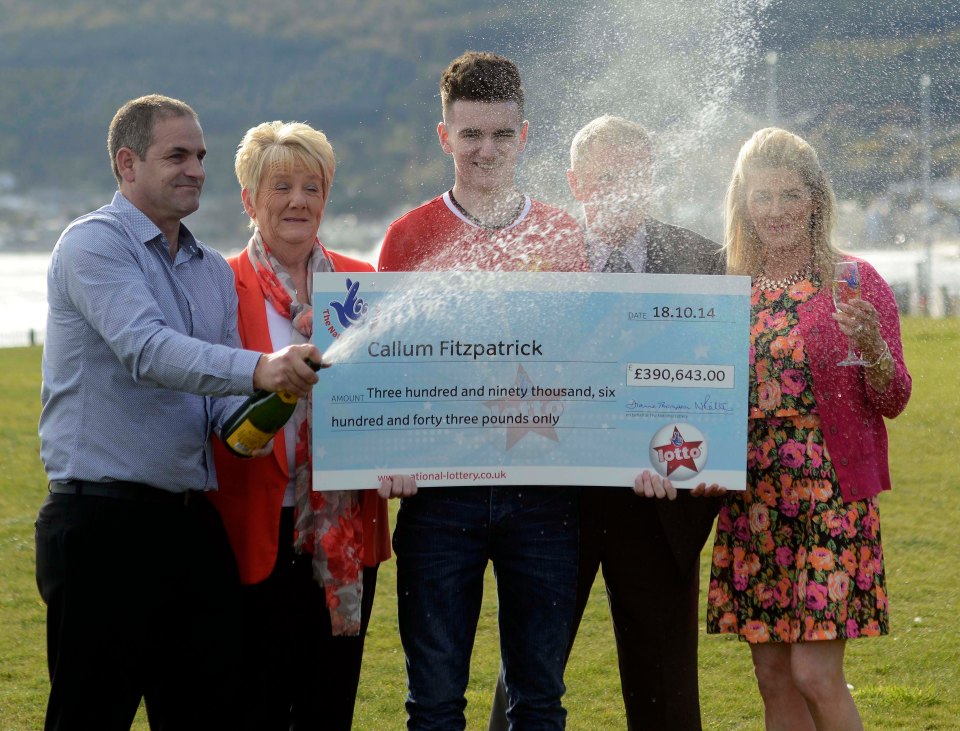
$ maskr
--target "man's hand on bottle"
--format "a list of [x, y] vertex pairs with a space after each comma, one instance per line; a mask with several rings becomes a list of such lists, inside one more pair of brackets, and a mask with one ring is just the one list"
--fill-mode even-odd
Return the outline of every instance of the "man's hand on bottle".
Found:
[[259, 458], [271, 456], [274, 446], [274, 439], [270, 439], [264, 446], [251, 452], [250, 458]]
[[314, 345], [310, 344], [291, 345], [276, 352], [262, 355], [259, 360], [253, 375], [253, 384], [255, 389], [263, 389], [271, 392], [286, 391], [301, 398], [307, 395], [312, 387], [318, 380], [316, 373], [306, 362], [307, 358], [316, 363], [321, 363], [321, 354]]

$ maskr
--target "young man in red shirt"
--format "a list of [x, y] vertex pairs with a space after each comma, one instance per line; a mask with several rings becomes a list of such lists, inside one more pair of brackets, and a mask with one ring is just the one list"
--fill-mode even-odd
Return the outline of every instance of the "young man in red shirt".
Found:
[[[482, 600], [483, 576], [488, 562], [492, 561], [497, 578], [503, 675], [508, 699], [507, 715], [514, 729], [563, 729], [566, 718], [562, 705], [564, 657], [575, 614], [578, 549], [579, 493], [571, 487], [439, 487], [403, 497], [394, 535], [398, 577], [398, 615], [408, 674], [408, 729], [463, 729], [470, 659]], [[523, 92], [518, 70], [512, 62], [495, 54], [468, 52], [453, 61], [440, 78], [444, 120], [437, 125], [440, 146], [455, 162], [454, 188], [396, 220], [387, 231], [379, 260], [380, 271], [497, 270], [587, 271], [582, 233], [574, 220], [562, 211], [531, 199], [515, 187], [516, 162], [527, 141], [528, 124], [523, 117]]]
[[394, 221], [387, 230], [379, 260], [379, 271], [518, 270], [586, 271], [588, 267], [580, 227], [566, 212], [527, 197], [517, 189], [515, 179], [518, 158], [526, 144], [529, 123], [523, 119], [523, 92], [515, 65], [507, 59], [491, 54], [469, 52], [452, 62], [440, 80], [444, 116], [437, 129], [441, 148], [454, 159], [455, 181], [453, 188]]

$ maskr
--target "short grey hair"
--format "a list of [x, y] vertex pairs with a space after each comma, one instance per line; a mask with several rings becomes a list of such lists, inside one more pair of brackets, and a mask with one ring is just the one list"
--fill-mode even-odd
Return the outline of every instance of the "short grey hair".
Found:
[[114, 115], [108, 130], [107, 145], [113, 172], [117, 182], [122, 182], [117, 162], [117, 154], [122, 147], [132, 150], [141, 160], [145, 159], [147, 151], [153, 142], [153, 132], [157, 121], [173, 117], [191, 117], [199, 123], [198, 115], [188, 104], [176, 99], [157, 94], [150, 94], [126, 102]]
[[606, 114], [591, 121], [576, 133], [572, 141], [570, 150], [571, 168], [576, 169], [578, 163], [587, 157], [597, 147], [627, 146], [646, 153], [652, 156], [653, 148], [652, 140], [646, 129], [640, 124], [622, 117]]

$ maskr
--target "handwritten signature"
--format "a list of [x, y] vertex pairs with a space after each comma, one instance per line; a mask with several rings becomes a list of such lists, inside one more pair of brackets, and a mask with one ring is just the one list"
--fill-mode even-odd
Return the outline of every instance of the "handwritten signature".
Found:
[[698, 401], [694, 401], [693, 405], [672, 403], [663, 401], [651, 402], [643, 402], [632, 399], [626, 403], [626, 410], [631, 411], [648, 411], [655, 410], [659, 411], [684, 412], [694, 411], [701, 412], [715, 412], [727, 414], [733, 414], [733, 409], [728, 401], [715, 401], [710, 393]]

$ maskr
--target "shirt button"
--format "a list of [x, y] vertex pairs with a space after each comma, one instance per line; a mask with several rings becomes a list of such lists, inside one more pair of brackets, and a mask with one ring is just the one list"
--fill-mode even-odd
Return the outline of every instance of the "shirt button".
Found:
[[846, 457], [842, 457], [840, 461], [843, 466], [847, 466], [848, 464], [848, 460]]
[[829, 430], [831, 434], [836, 434], [837, 432], [837, 427], [835, 426], [830, 426]]

